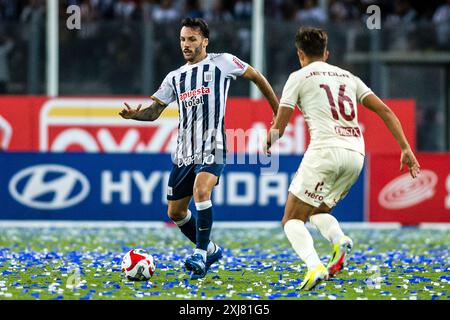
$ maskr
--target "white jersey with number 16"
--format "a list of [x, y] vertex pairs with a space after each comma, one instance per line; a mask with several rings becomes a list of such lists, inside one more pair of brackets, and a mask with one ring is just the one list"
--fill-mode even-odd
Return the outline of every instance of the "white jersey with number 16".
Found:
[[280, 104], [282, 106], [294, 108], [298, 105], [304, 116], [309, 129], [311, 140], [308, 149], [317, 149], [331, 147], [345, 148], [356, 151], [364, 155], [365, 151], [364, 141], [361, 129], [358, 122], [357, 102], [361, 102], [368, 95], [373, 92], [360, 79], [349, 72], [340, 68], [321, 61], [316, 61], [291, 74], [284, 88]]

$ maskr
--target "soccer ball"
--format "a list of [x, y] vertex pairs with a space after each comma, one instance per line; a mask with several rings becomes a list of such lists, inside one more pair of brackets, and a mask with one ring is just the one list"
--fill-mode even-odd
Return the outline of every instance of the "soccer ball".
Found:
[[150, 279], [153, 275], [155, 270], [155, 266], [153, 257], [146, 251], [142, 249], [134, 249], [127, 252], [123, 258], [121, 268], [124, 273], [126, 278], [131, 281], [146, 281]]

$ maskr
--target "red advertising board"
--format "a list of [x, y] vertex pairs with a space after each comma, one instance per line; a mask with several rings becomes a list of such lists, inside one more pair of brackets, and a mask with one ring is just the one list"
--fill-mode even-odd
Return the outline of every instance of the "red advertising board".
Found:
[[[271, 118], [271, 108], [265, 100], [254, 100], [233, 98], [229, 100], [227, 108], [227, 115], [226, 122], [227, 128], [231, 128], [235, 129], [240, 128], [257, 130], [262, 129], [266, 130]], [[398, 153], [399, 149], [398, 144], [383, 122], [375, 113], [360, 105], [358, 107], [358, 118], [364, 137], [367, 153]], [[280, 142], [280, 153], [287, 154], [303, 154], [309, 143], [309, 136], [307, 126], [300, 111], [296, 108], [283, 138]], [[403, 100], [389, 99], [384, 101], [394, 112], [397, 116], [402, 124], [405, 134], [411, 146], [415, 151], [416, 141], [415, 104], [414, 100]], [[245, 151], [253, 151], [251, 146], [246, 143], [246, 150], [235, 150], [240, 152]], [[250, 145], [252, 141], [252, 135], [249, 140]]]
[[38, 150], [39, 137], [38, 132], [39, 118], [39, 114], [42, 104], [48, 99], [43, 97], [0, 97], [0, 143], [1, 149], [13, 151], [34, 151]]
[[[127, 121], [119, 117], [118, 113], [121, 109], [124, 101], [128, 101], [131, 105], [149, 105], [150, 101], [144, 98], [64, 98], [50, 99], [43, 97], [1, 97], [0, 102], [0, 146], [4, 149], [12, 151], [31, 151], [54, 152], [81, 151], [92, 152], [171, 152], [175, 148], [178, 123], [178, 111], [176, 105], [170, 105], [156, 122]], [[271, 110], [266, 100], [254, 100], [243, 98], [229, 98], [226, 116], [227, 138], [230, 151], [251, 153], [261, 151], [263, 139], [271, 119]], [[370, 153], [398, 152], [398, 146], [382, 121], [370, 111], [360, 106], [359, 117], [366, 144], [366, 150]], [[304, 119], [300, 112], [296, 110], [283, 138], [279, 143], [279, 152], [283, 154], [303, 154], [309, 142], [309, 137]], [[415, 144], [415, 123], [414, 102], [410, 100], [387, 100], [386, 102], [394, 111], [402, 122], [405, 133], [413, 148]], [[239, 131], [240, 137], [235, 135]]]
[[423, 222], [450, 222], [450, 154], [428, 153], [418, 153], [417, 157], [421, 167], [421, 172], [416, 179], [412, 179], [408, 171], [399, 172], [400, 162], [400, 155], [390, 155], [376, 154], [371, 156], [368, 176], [369, 208], [368, 217], [371, 222], [399, 222], [405, 224], [415, 224]]

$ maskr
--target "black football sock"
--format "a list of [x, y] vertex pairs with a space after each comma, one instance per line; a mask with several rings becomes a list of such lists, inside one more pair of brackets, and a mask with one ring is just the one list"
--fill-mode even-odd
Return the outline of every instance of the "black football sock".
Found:
[[207, 250], [210, 239], [211, 230], [213, 222], [213, 213], [211, 200], [200, 202], [201, 203], [196, 203], [197, 213], [197, 220], [196, 241], [196, 245], [197, 249], [200, 249], [205, 251]]

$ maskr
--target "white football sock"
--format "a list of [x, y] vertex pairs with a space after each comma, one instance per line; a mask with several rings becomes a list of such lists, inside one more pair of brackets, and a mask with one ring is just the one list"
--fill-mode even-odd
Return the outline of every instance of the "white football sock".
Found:
[[294, 250], [297, 254], [306, 264], [309, 270], [315, 269], [321, 262], [319, 257], [314, 247], [313, 239], [311, 235], [305, 226], [304, 222], [300, 220], [296, 219], [290, 219], [284, 226], [284, 231]]
[[335, 217], [330, 214], [326, 213], [322, 213], [318, 214], [310, 216], [310, 221], [320, 232], [327, 240], [335, 244], [339, 241], [344, 234], [340, 227], [338, 222]]
[[208, 251], [196, 248], [194, 251], [194, 254], [200, 254], [202, 257], [204, 262], [206, 262], [207, 252]]

